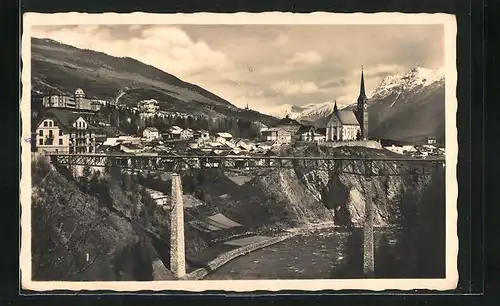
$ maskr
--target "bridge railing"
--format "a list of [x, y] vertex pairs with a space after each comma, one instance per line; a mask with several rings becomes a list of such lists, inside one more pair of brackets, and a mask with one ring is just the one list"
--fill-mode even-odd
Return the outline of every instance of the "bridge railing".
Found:
[[373, 176], [416, 175], [423, 175], [430, 174], [440, 167], [444, 167], [444, 158], [417, 159], [405, 157], [397, 158], [364, 158], [342, 157], [316, 157], [284, 156], [275, 157], [263, 156], [193, 156], [161, 155], [155, 156], [96, 154], [50, 154], [52, 162], [61, 165], [76, 165], [96, 167], [113, 167], [152, 171], [173, 172], [185, 171], [193, 169], [239, 169], [272, 168], [316, 170], [332, 171], [339, 173]]

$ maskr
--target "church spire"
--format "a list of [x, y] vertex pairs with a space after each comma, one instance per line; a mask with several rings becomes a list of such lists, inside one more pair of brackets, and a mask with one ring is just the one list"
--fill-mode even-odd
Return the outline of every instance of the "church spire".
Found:
[[364, 77], [364, 73], [363, 64], [361, 67], [362, 72], [361, 75], [360, 92], [360, 97], [366, 98], [365, 88]]
[[336, 113], [338, 112], [337, 103], [336, 105], [336, 101], [335, 99], [333, 112]]

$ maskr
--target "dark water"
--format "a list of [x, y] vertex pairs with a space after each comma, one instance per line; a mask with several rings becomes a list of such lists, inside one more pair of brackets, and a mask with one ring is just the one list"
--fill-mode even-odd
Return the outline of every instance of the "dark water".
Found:
[[[363, 278], [362, 229], [357, 229], [353, 232], [326, 229], [307, 235], [293, 237], [280, 243], [251, 253], [233, 260], [206, 277], [205, 279], [307, 279], [320, 278], [324, 279], [349, 278]], [[426, 247], [422, 247], [422, 240], [418, 237], [420, 232], [413, 230], [407, 230], [395, 226], [384, 228], [377, 228], [375, 232], [375, 278], [435, 278], [444, 277], [444, 255], [441, 250], [434, 248], [428, 249], [432, 243], [433, 237], [428, 237]]]

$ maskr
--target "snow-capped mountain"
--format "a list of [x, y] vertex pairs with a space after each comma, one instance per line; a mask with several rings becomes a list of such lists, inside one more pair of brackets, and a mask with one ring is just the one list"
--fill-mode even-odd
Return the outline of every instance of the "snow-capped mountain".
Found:
[[445, 78], [443, 70], [434, 70], [418, 67], [402, 75], [390, 76], [384, 79], [374, 91], [369, 100], [369, 129], [372, 137], [383, 139], [406, 140], [420, 140], [428, 136], [436, 136], [439, 140], [444, 141], [444, 119], [445, 103], [444, 86]]
[[282, 118], [287, 115], [291, 118], [300, 121], [309, 121], [313, 122], [319, 118], [330, 115], [333, 110], [333, 102], [329, 101], [328, 102], [316, 103], [311, 103], [304, 105], [300, 106], [290, 105], [288, 104], [280, 105], [275, 108], [268, 111], [268, 114], [274, 116], [278, 118]]
[[330, 101], [322, 103], [311, 103], [303, 106], [304, 110], [295, 118], [298, 120], [311, 121], [315, 121], [316, 119], [321, 117], [328, 116], [332, 113], [334, 105], [334, 103]]
[[389, 76], [384, 79], [374, 91], [370, 99], [383, 99], [389, 95], [393, 94], [396, 91], [401, 93], [406, 92], [416, 91], [444, 79], [444, 72], [442, 69], [436, 70], [429, 69], [421, 67], [417, 67], [409, 71], [403, 75], [399, 75]]
[[[369, 110], [369, 132], [371, 138], [413, 141], [421, 140], [429, 136], [433, 136], [444, 142], [444, 110], [445, 104], [444, 87], [445, 77], [443, 69], [435, 70], [421, 67], [417, 67], [403, 74], [389, 76], [382, 80], [372, 93], [368, 100]], [[311, 103], [303, 106], [281, 105], [267, 113], [280, 119], [286, 115], [305, 124], [313, 124], [319, 127], [324, 127], [329, 116], [333, 110], [333, 102], [326, 102], [322, 103]], [[339, 109], [356, 110], [356, 103], [344, 107], [338, 103]]]

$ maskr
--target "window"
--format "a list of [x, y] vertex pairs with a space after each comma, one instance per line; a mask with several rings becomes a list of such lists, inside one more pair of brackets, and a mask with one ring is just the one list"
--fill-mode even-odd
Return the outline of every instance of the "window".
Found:
[[59, 139], [59, 145], [63, 145], [63, 139]]
[[39, 136], [43, 137], [43, 130], [39, 130]]
[[49, 130], [49, 138], [52, 138], [53, 136], [53, 130]]
[[63, 136], [63, 132], [60, 128], [59, 132], [59, 136]]
[[53, 122], [51, 121], [49, 121], [49, 127], [52, 127], [53, 126]]
[[43, 145], [43, 139], [39, 139], [39, 145]]
[[46, 121], [44, 121], [44, 127], [47, 127], [48, 126], [48, 122]]

